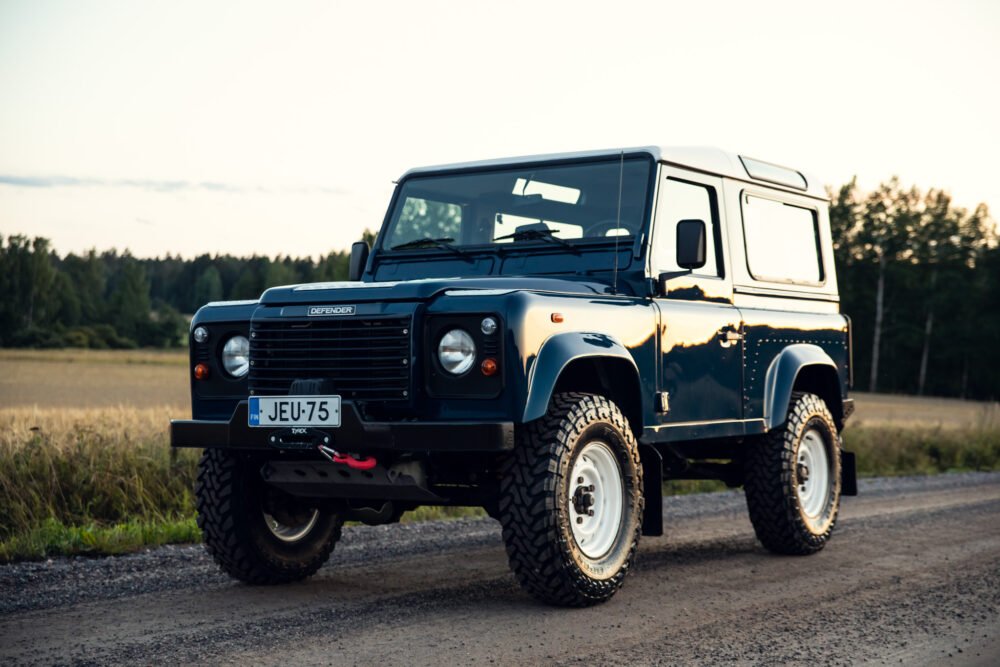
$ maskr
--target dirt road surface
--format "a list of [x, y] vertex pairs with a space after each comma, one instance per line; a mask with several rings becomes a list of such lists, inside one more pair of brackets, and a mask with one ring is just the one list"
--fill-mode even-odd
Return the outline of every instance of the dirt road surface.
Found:
[[969, 474], [863, 481], [860, 497], [845, 499], [840, 525], [830, 545], [818, 555], [802, 558], [769, 556], [754, 540], [740, 492], [670, 498], [665, 502], [667, 536], [643, 539], [639, 563], [621, 592], [606, 605], [582, 610], [548, 609], [521, 592], [508, 571], [497, 524], [488, 519], [348, 529], [331, 562], [307, 583], [255, 589], [232, 582], [218, 572], [199, 546], [173, 547], [121, 558], [59, 560], [0, 567], [0, 663], [164, 664], [170, 663], [273, 664], [858, 664], [1000, 665], [1000, 474]]

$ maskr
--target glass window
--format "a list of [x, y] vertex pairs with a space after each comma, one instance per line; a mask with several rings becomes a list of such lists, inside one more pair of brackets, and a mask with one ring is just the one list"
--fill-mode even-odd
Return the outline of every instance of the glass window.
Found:
[[427, 199], [419, 197], [406, 197], [403, 201], [399, 217], [399, 227], [405, 230], [406, 234], [396, 239], [395, 243], [403, 243], [422, 238], [456, 238], [461, 228], [462, 218], [462, 208], [455, 204]]
[[805, 178], [801, 173], [791, 169], [741, 156], [740, 158], [749, 176], [755, 179], [783, 185], [803, 190], [807, 190], [807, 183]]
[[706, 264], [702, 268], [692, 271], [696, 275], [716, 277], [720, 275], [717, 253], [717, 221], [714, 212], [714, 189], [707, 186], [667, 178], [661, 185], [656, 226], [655, 263], [656, 273], [682, 270], [676, 263], [676, 251], [677, 225], [681, 220], [692, 219], [704, 221], [706, 226]]
[[818, 227], [815, 212], [809, 209], [751, 195], [743, 195], [743, 219], [748, 268], [754, 279], [799, 283], [818, 283], [824, 281], [818, 241]]
[[454, 173], [416, 175], [404, 180], [391, 217], [383, 248], [390, 248], [423, 238], [452, 238], [455, 245], [476, 245], [498, 243], [538, 243], [537, 239], [497, 239], [510, 234], [550, 230], [553, 236], [572, 242], [612, 240], [614, 236], [633, 237], [644, 224], [651, 163], [646, 157], [627, 157], [563, 164], [537, 164], [520, 167], [501, 167]]
[[583, 237], [583, 226], [550, 220], [533, 219], [515, 215], [497, 213], [493, 236], [496, 243], [513, 243], [515, 239], [510, 236], [519, 230], [530, 229], [534, 224], [541, 230], [541, 225], [548, 229], [553, 230], [553, 235], [563, 239], [578, 239]]

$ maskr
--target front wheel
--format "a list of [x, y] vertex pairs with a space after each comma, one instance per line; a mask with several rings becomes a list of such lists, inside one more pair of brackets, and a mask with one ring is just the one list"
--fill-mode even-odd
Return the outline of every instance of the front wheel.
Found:
[[784, 425], [751, 444], [745, 467], [745, 492], [750, 518], [757, 536], [761, 543], [772, 552], [793, 555], [811, 554], [823, 548], [829, 539], [836, 524], [841, 492], [841, 441], [833, 418], [825, 402], [812, 393], [798, 393], [793, 395], [787, 420]]
[[341, 534], [342, 520], [338, 515], [298, 500], [266, 485], [260, 478], [259, 464], [223, 450], [207, 449], [201, 458], [196, 491], [198, 522], [207, 549], [221, 568], [236, 579], [253, 584], [276, 584], [299, 580], [314, 574], [327, 560]]
[[498, 512], [510, 565], [520, 584], [540, 601], [563, 606], [587, 606], [608, 600], [622, 585], [637, 550], [643, 509], [642, 472], [637, 446], [627, 420], [615, 404], [602, 396], [564, 392], [553, 397], [548, 414], [520, 430], [516, 448], [502, 469]]

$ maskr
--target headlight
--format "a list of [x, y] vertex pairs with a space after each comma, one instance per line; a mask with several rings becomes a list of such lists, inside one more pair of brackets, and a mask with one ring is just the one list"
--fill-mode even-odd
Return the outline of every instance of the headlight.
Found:
[[438, 354], [439, 360], [444, 369], [455, 375], [460, 375], [468, 371], [474, 363], [476, 355], [476, 348], [472, 337], [465, 331], [461, 329], [453, 329], [445, 334], [441, 339], [438, 348]]
[[249, 342], [247, 338], [243, 336], [234, 336], [225, 343], [222, 353], [222, 363], [225, 370], [234, 377], [241, 377], [247, 374], [249, 367]]

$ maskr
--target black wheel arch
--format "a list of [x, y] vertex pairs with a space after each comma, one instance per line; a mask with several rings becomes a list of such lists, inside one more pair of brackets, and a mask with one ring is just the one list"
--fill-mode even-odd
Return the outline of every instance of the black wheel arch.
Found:
[[617, 405], [627, 419], [634, 436], [638, 439], [642, 436], [643, 424], [642, 395], [640, 389], [640, 381], [636, 366], [621, 358], [593, 356], [574, 359], [565, 366], [560, 374], [552, 391], [552, 395], [570, 392], [588, 393], [603, 396]]

